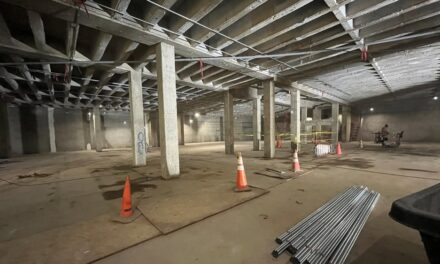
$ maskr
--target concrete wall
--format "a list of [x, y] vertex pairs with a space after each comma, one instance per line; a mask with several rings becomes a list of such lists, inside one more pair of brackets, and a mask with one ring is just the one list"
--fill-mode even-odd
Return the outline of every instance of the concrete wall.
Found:
[[[201, 115], [197, 118], [193, 116], [185, 115], [184, 130], [185, 143], [202, 142], [209, 142], [220, 141], [224, 140], [223, 136], [224, 132], [223, 117], [223, 113], [217, 112], [213, 112], [205, 115]], [[252, 115], [238, 115], [234, 114], [234, 139], [238, 141], [252, 140], [252, 133], [253, 129], [252, 125]]]
[[104, 138], [104, 148], [124, 148], [131, 147], [131, 132], [130, 134], [131, 124], [129, 112], [111, 112], [107, 111], [102, 113], [102, 126]]
[[[48, 120], [48, 109], [44, 107], [25, 106], [19, 107], [13, 107], [9, 106], [7, 109], [7, 118], [1, 114], [1, 121], [8, 122], [9, 142], [0, 141], [0, 147], [9, 151], [9, 156], [14, 156], [25, 154], [45, 153], [50, 151], [50, 146]], [[72, 109], [54, 108], [54, 115], [55, 140], [57, 151], [71, 151], [86, 150], [88, 146], [92, 147], [92, 139], [90, 131], [90, 110], [86, 109]], [[102, 129], [104, 137], [104, 148], [122, 148], [131, 147], [130, 120], [128, 112], [101, 111]]]
[[57, 151], [66, 151], [85, 150], [86, 148], [85, 134], [84, 128], [89, 126], [88, 124], [88, 120], [83, 120], [83, 112], [79, 110], [65, 109], [54, 109], [55, 138]]
[[[397, 100], [389, 100], [382, 102], [379, 100], [369, 104], [363, 103], [352, 108], [355, 110], [352, 121], [355, 125], [359, 125], [361, 115], [364, 121], [362, 131], [363, 140], [374, 140], [373, 133], [379, 131], [385, 124], [389, 124], [389, 132], [395, 132], [404, 131], [403, 141], [414, 142], [440, 142], [440, 102], [434, 100], [430, 97], [423, 97], [421, 98], [413, 98]], [[374, 112], [369, 111], [370, 107], [374, 107]]]

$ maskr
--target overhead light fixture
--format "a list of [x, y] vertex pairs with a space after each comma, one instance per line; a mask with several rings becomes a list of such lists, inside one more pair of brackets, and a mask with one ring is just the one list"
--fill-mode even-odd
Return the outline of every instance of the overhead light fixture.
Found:
[[438, 100], [438, 96], [434, 96], [433, 99], [434, 100]]
[[103, 108], [103, 105], [101, 104], [98, 106], [101, 108]]
[[123, 121], [123, 124], [126, 125], [127, 123], [127, 121]]
[[201, 117], [200, 116], [200, 113], [198, 112], [197, 112], [193, 115], [197, 118]]
[[193, 123], [193, 119], [190, 119], [189, 122], [191, 125]]
[[370, 112], [373, 112], [374, 110], [374, 108], [372, 106], [370, 109]]

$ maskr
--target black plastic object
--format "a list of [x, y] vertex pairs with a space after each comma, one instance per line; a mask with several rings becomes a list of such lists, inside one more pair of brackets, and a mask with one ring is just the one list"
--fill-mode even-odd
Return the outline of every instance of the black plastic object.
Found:
[[440, 184], [438, 184], [428, 188], [395, 201], [392, 205], [391, 210], [389, 215], [396, 221], [411, 228], [417, 229], [420, 233], [429, 259], [432, 264], [440, 264]]

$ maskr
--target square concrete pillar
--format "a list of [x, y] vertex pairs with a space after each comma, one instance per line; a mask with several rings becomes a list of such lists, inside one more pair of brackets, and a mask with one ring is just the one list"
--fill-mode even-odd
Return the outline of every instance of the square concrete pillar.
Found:
[[101, 123], [102, 121], [100, 108], [98, 107], [94, 107], [93, 110], [93, 127], [95, 143], [95, 147], [97, 152], [101, 152], [103, 150], [104, 146], [104, 140], [102, 130], [102, 125]]
[[151, 131], [150, 122], [150, 114], [148, 113], [144, 113], [144, 120], [145, 128], [144, 126], [145, 132], [145, 152], [147, 153], [148, 148], [150, 145], [150, 129]]
[[159, 110], [160, 145], [161, 151], [161, 159], [162, 177], [166, 179], [180, 176], [179, 150], [178, 145], [177, 107], [176, 84], [175, 59], [174, 47], [165, 43], [159, 43], [156, 48], [157, 66], [157, 78]]
[[275, 88], [273, 80], [267, 80], [263, 82], [264, 96], [264, 157], [269, 158], [274, 158], [275, 154], [275, 125], [274, 96], [274, 92]]
[[321, 108], [317, 107], [316, 106], [313, 110], [313, 120], [315, 124], [315, 129], [319, 137], [320, 136], [322, 135], [320, 133], [322, 129], [321, 126], [321, 122], [322, 112]]
[[11, 153], [10, 142], [9, 124], [8, 105], [5, 103], [0, 102], [0, 154], [0, 158], [9, 158]]
[[131, 127], [132, 143], [133, 165], [136, 166], [145, 166], [146, 164], [145, 134], [144, 111], [143, 105], [142, 84], [142, 74], [141, 70], [132, 70], [128, 72], [129, 76], [129, 93], [130, 107]]
[[308, 108], [306, 107], [301, 107], [301, 122], [303, 129], [304, 133], [303, 138], [303, 143], [306, 144], [308, 140], [308, 135], [309, 131], [308, 130], [308, 126], [306, 125], [307, 119], [307, 114]]
[[337, 103], [333, 103], [332, 106], [332, 140], [333, 144], [337, 144], [339, 140], [339, 104]]
[[261, 150], [261, 143], [260, 145], [261, 137], [261, 96], [260, 97], [259, 95], [257, 99], [253, 99], [253, 151], [257, 151]]
[[56, 151], [56, 141], [55, 134], [54, 115], [54, 108], [48, 108], [48, 125], [49, 135], [50, 151], [51, 153], [55, 153]]
[[291, 97], [291, 112], [290, 110], [291, 115], [290, 132], [291, 139], [292, 149], [297, 149], [299, 152], [300, 148], [301, 131], [300, 104], [300, 91], [292, 88], [290, 91]]
[[350, 141], [351, 131], [351, 108], [348, 106], [342, 106], [342, 132], [341, 130], [342, 136], [341, 134], [343, 142], [348, 142]]
[[233, 97], [230, 91], [226, 91], [225, 93], [224, 102], [224, 126], [225, 150], [225, 154], [234, 154], [234, 124], [233, 103]]
[[180, 113], [178, 116], [178, 120], [179, 136], [179, 145], [185, 145], [184, 131], [185, 119], [185, 115], [184, 113]]

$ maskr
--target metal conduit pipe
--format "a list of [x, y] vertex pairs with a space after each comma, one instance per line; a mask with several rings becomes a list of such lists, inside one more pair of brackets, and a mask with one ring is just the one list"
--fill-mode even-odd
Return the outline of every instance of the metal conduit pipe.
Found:
[[349, 210], [356, 204], [358, 200], [362, 198], [365, 192], [361, 192], [354, 200], [349, 203], [345, 204], [343, 208], [338, 212], [334, 213], [333, 215], [329, 215], [324, 218], [322, 222], [317, 225], [312, 226], [305, 234], [301, 240], [294, 241], [289, 249], [290, 252], [296, 252], [295, 256], [291, 258], [291, 261], [295, 263], [302, 263], [311, 252], [315, 244], [332, 230], [337, 223], [343, 219]]
[[[304, 233], [299, 237], [296, 238], [291, 244], [293, 248], [297, 250], [299, 248], [310, 238], [312, 237], [323, 227], [330, 221], [336, 219], [340, 219], [351, 206], [357, 202], [360, 197], [364, 194], [366, 190], [362, 190], [349, 200], [343, 202], [333, 211], [320, 219], [317, 224], [311, 226], [311, 228], [306, 229]], [[303, 240], [302, 242], [301, 244], [301, 240]], [[291, 250], [294, 251], [296, 250]]]
[[316, 210], [316, 211], [305, 218], [296, 225], [291, 228], [287, 231], [277, 237], [276, 240], [277, 243], [282, 243], [293, 231], [301, 226], [301, 225], [322, 213], [332, 206], [333, 206], [342, 198], [350, 194], [350, 191], [353, 191], [358, 188], [357, 186], [353, 186], [349, 188], [344, 192], [338, 195]]
[[340, 214], [338, 215], [328, 224], [309, 241], [305, 244], [297, 254], [290, 260], [293, 260], [293, 263], [299, 264], [304, 262], [323, 242], [327, 238], [331, 236], [335, 229], [338, 230], [342, 223], [349, 217], [349, 213], [359, 204], [363, 204], [368, 197], [368, 193], [363, 192], [359, 198], [358, 202], [350, 204], [347, 210], [345, 210]]
[[348, 233], [344, 241], [338, 248], [334, 254], [331, 258], [328, 263], [331, 264], [343, 264], [348, 256], [358, 237], [368, 219], [368, 218], [378, 201], [380, 197], [380, 193], [374, 193], [374, 198], [373, 203], [363, 218], [359, 220], [355, 227]]
[[331, 239], [324, 242], [322, 247], [323, 251], [318, 251], [306, 261], [305, 263], [311, 263], [315, 264], [322, 263], [327, 263], [328, 259], [330, 258], [334, 251], [341, 243], [346, 237], [346, 235], [350, 230], [356, 226], [360, 219], [363, 219], [366, 213], [374, 202], [375, 196], [372, 192], [368, 197], [367, 201], [358, 208], [358, 210], [354, 211], [348, 222], [343, 227], [339, 229], [335, 236], [331, 236]]
[[329, 235], [325, 237], [317, 243], [312, 251], [312, 254], [304, 262], [308, 264], [313, 263], [318, 263], [317, 261], [325, 257], [328, 252], [332, 252], [334, 248], [333, 246], [337, 246], [344, 235], [348, 229], [354, 223], [358, 216], [362, 211], [365, 206], [370, 202], [370, 196], [368, 195], [366, 199], [357, 207], [352, 210], [349, 215], [340, 222], [332, 231]]
[[348, 197], [352, 196], [360, 191], [361, 190], [354, 189], [353, 190], [349, 190], [337, 199], [331, 204], [327, 207], [312, 217], [311, 218], [307, 218], [307, 221], [305, 221], [294, 230], [287, 234], [287, 237], [283, 240], [287, 240], [287, 238], [295, 235], [302, 231], [306, 225], [310, 225], [310, 222], [314, 222], [317, 220], [321, 219], [322, 216], [328, 213], [336, 208], [340, 203], [342, 201]]
[[309, 263], [326, 263], [333, 253], [335, 249], [339, 246], [346, 236], [349, 230], [355, 227], [357, 222], [364, 217], [366, 213], [374, 202], [374, 194], [371, 194], [368, 198], [367, 202], [354, 214], [350, 221], [336, 236], [332, 241], [327, 241], [324, 247], [324, 251], [320, 254], [313, 260]]
[[[281, 245], [272, 252], [273, 257], [277, 257], [283, 252], [290, 246], [292, 240], [296, 238], [295, 236], [299, 235], [315, 222], [325, 216], [321, 214], [317, 214], [316, 217], [305, 218], [308, 220], [306, 221], [302, 221], [296, 226], [294, 226], [298, 229], [292, 231], [291, 233], [287, 233], [287, 232], [283, 234], [284, 240]], [[342, 196], [338, 198], [343, 198], [341, 199], [337, 199], [338, 203], [335, 204], [335, 207], [331, 207], [331, 209], [333, 209], [337, 210], [339, 206], [342, 206], [342, 203], [339, 201], [348, 202], [353, 199], [354, 199], [354, 195], [356, 195], [358, 190], [354, 189], [350, 189]], [[324, 210], [320, 212], [328, 212], [330, 211]]]
[[358, 193], [353, 196], [341, 202], [339, 206], [335, 208], [335, 210], [322, 217], [317, 223], [312, 223], [311, 226], [308, 226], [304, 233], [299, 236], [295, 237], [288, 249], [290, 253], [294, 254], [325, 226], [341, 212], [345, 210], [345, 208], [349, 207], [360, 193]]
[[363, 218], [370, 208], [374, 201], [374, 194], [370, 193], [364, 203], [360, 205], [352, 212], [349, 218], [344, 220], [344, 222], [335, 229], [330, 236], [329, 236], [324, 240], [311, 257], [306, 260], [306, 263], [311, 264], [311, 263], [315, 264], [326, 263], [329, 258], [335, 249], [341, 242], [344, 238], [349, 230], [354, 227], [359, 219], [363, 219]]
[[365, 191], [361, 189], [352, 193], [339, 202], [336, 207], [332, 210], [328, 212], [312, 222], [310, 221], [305, 223], [297, 233], [285, 242], [287, 242], [287, 248], [291, 254], [296, 253], [298, 247], [296, 248], [291, 246], [297, 244], [303, 240], [304, 240], [304, 244], [308, 239], [311, 227], [313, 230], [319, 228], [329, 219], [337, 214], [337, 212], [340, 212], [344, 206], [349, 205], [360, 193]]

